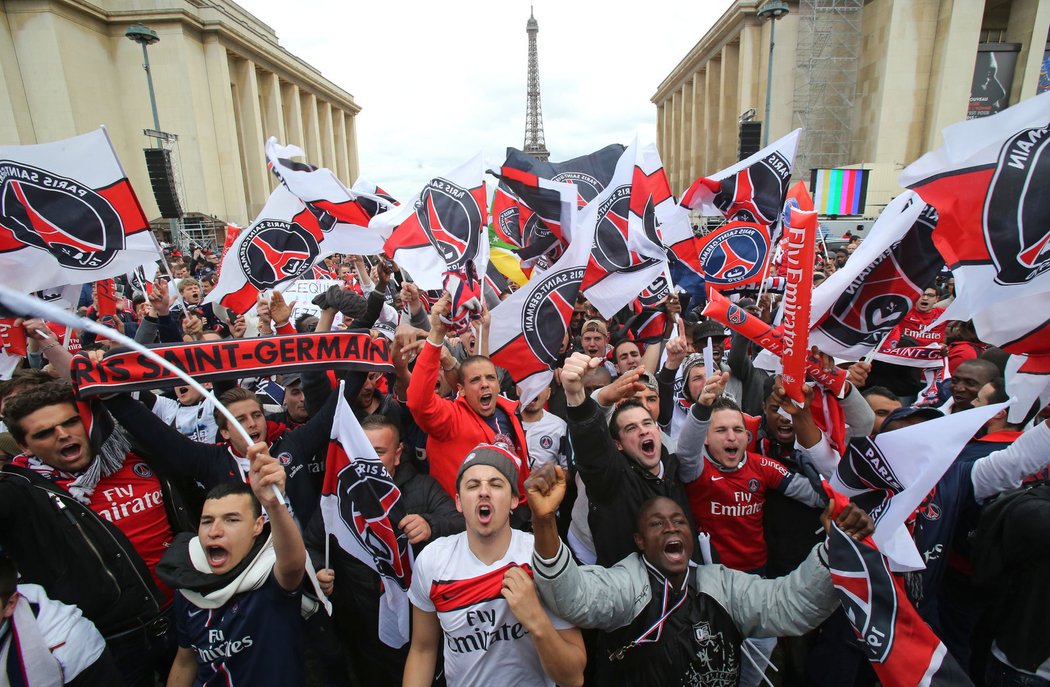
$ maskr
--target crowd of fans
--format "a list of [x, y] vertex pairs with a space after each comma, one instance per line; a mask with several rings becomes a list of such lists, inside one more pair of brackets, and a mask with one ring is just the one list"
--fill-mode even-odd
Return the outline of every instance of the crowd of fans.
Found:
[[[1008, 399], [1003, 352], [980, 342], [968, 321], [931, 326], [953, 294], [950, 274], [940, 276], [887, 341], [888, 346], [941, 344], [947, 363], [947, 379], [929, 390], [915, 368], [879, 362], [821, 360], [847, 369], [848, 383], [840, 398], [810, 385], [801, 406], [788, 399], [778, 376], [755, 361], [759, 347], [713, 321], [676, 293], [660, 304], [667, 321], [661, 337], [633, 339], [626, 312], [606, 320], [583, 297], [577, 300], [553, 382], [525, 407], [509, 375], [488, 358], [489, 311], [463, 333], [448, 332], [449, 296], [422, 293], [395, 264], [358, 256], [330, 256], [322, 268], [340, 283], [314, 299], [314, 313], [295, 316], [297, 304], [277, 293], [263, 295], [253, 313], [235, 316], [202, 301], [215, 285], [218, 256], [198, 248], [191, 256], [169, 255], [171, 273], [136, 293], [125, 283], [116, 316], [99, 317], [88, 285], [79, 310], [146, 344], [359, 329], [390, 340], [393, 374], [317, 371], [215, 383], [213, 391], [251, 438], [247, 442], [202, 394], [183, 384], [100, 398], [85, 412], [68, 381], [71, 356], [103, 356], [116, 342], [78, 331], [79, 351], [61, 329], [35, 319], [22, 322], [29, 344], [25, 363], [1, 385], [0, 490], [0, 673], [13, 685], [581, 685], [873, 685], [876, 676], [830, 581], [825, 536], [830, 520], [819, 478], [833, 475], [850, 438], [871, 436]], [[910, 601], [977, 685], [1050, 685], [1050, 634], [1044, 629], [1050, 568], [1050, 502], [1047, 498], [1050, 428], [1034, 407], [1021, 424], [1000, 412], [971, 440], [914, 515], [909, 527], [928, 568], [904, 577]], [[339, 378], [345, 397], [400, 494], [402, 530], [416, 554], [409, 589], [412, 641], [400, 648], [383, 642], [384, 582], [378, 573], [326, 536], [319, 505]], [[852, 503], [835, 522], [858, 540], [873, 532], [873, 519]], [[779, 296], [769, 292], [736, 303], [767, 322], [775, 316]], [[842, 266], [860, 241], [856, 239], [818, 264], [815, 284]], [[331, 615], [317, 608], [321, 593], [331, 601]]]

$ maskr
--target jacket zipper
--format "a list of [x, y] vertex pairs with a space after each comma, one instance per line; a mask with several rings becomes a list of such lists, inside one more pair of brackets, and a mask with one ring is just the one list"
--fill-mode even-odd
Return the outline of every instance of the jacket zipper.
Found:
[[76, 516], [71, 513], [68, 508], [62, 501], [58, 495], [51, 491], [34, 485], [34, 488], [38, 488], [45, 492], [57, 510], [71, 522], [83, 540], [91, 550], [99, 562], [103, 570], [112, 583], [119, 597], [121, 588], [116, 578], [106, 565], [100, 553], [97, 548], [84, 531]]

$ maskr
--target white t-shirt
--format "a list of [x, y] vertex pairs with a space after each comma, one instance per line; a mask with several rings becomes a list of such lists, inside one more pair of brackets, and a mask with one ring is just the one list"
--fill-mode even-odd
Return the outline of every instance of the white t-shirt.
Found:
[[530, 471], [546, 463], [554, 461], [563, 468], [568, 469], [568, 463], [564, 448], [567, 432], [567, 426], [566, 422], [554, 414], [544, 411], [540, 419], [534, 422], [526, 422], [523, 418], [522, 425], [526, 435], [526, 441], [529, 455]]
[[152, 408], [154, 414], [188, 438], [203, 443], [212, 444], [216, 443], [217, 427], [214, 417], [214, 406], [210, 399], [205, 399], [198, 403], [190, 406], [183, 406], [177, 400], [162, 396], [158, 396]]
[[[470, 551], [466, 533], [440, 538], [429, 544], [415, 561], [411, 586], [408, 593], [411, 604], [424, 611], [437, 613], [444, 636], [444, 666], [449, 687], [465, 685], [511, 685], [552, 687], [555, 683], [545, 675], [535, 645], [500, 593], [505, 572], [514, 564], [529, 570], [534, 546], [533, 535], [513, 530], [509, 547], [503, 558], [489, 565], [483, 563]], [[569, 629], [572, 625], [548, 612], [548, 616], [556, 630]]]

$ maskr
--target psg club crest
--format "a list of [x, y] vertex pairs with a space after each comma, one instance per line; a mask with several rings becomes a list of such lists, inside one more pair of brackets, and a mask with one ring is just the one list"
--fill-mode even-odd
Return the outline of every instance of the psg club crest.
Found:
[[594, 199], [605, 187], [597, 178], [590, 174], [578, 171], [566, 171], [556, 174], [550, 178], [553, 182], [572, 183], [577, 187], [580, 207]]
[[109, 201], [93, 189], [74, 179], [62, 177], [28, 165], [9, 161], [0, 161], [0, 226], [11, 232], [15, 239], [26, 245], [49, 252], [63, 267], [79, 270], [96, 270], [106, 266], [125, 245], [124, 227], [119, 214]]
[[388, 579], [396, 580], [403, 590], [407, 590], [409, 583], [409, 560], [407, 536], [392, 527], [391, 510], [400, 497], [400, 491], [393, 483], [381, 462], [358, 457], [338, 473], [340, 516], [350, 533], [375, 562], [377, 571]]
[[557, 365], [559, 353], [572, 315], [573, 309], [585, 268], [577, 267], [554, 272], [547, 272], [542, 275], [539, 282], [523, 306], [521, 326], [525, 341], [536, 358], [552, 369]]
[[766, 158], [749, 166], [735, 175], [721, 181], [721, 188], [715, 195], [713, 202], [729, 219], [771, 226], [781, 212], [791, 174], [791, 165], [785, 156], [778, 151], [773, 151]]
[[[466, 189], [446, 179], [438, 178], [432, 180], [421, 193], [416, 205], [416, 216], [422, 230], [445, 261], [449, 271], [460, 271], [464, 269], [464, 263], [477, 255], [484, 218], [481, 208], [484, 204], [484, 184], [472, 189]], [[476, 194], [480, 194], [481, 202], [477, 199]]]
[[320, 251], [317, 238], [298, 222], [272, 219], [260, 221], [253, 226], [239, 247], [238, 260], [246, 278], [254, 287], [263, 290], [298, 278], [309, 270]]
[[984, 208], [984, 231], [988, 249], [997, 270], [996, 282], [1003, 285], [1015, 285], [1027, 283], [1050, 268], [1050, 204], [1046, 199], [1045, 179], [1050, 178], [1050, 124], [1039, 128], [1032, 128], [1020, 131], [1006, 141], [1001, 151], [989, 189]]
[[591, 258], [607, 273], [635, 271], [649, 267], [655, 262], [651, 259], [643, 258], [629, 248], [627, 244], [632, 186], [624, 185], [617, 188], [599, 207]]
[[726, 287], [748, 282], [759, 278], [769, 252], [769, 241], [763, 229], [758, 225], [741, 222], [732, 222], [708, 237], [700, 251], [699, 257], [707, 283], [714, 286]]

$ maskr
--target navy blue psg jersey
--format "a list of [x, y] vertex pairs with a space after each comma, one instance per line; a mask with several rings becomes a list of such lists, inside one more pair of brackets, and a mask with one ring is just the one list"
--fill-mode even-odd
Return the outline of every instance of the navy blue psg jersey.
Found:
[[192, 648], [198, 663], [198, 671], [194, 687], [231, 687], [255, 685], [278, 685], [291, 687], [303, 685], [303, 663], [299, 645], [301, 589], [287, 593], [279, 585], [271, 572], [264, 585], [256, 590], [235, 595], [224, 606], [214, 609], [201, 609], [191, 603], [179, 592], [174, 597], [177, 641], [180, 647]]

